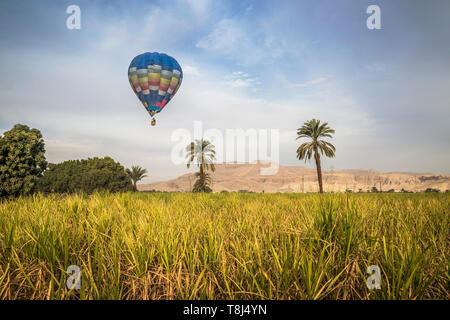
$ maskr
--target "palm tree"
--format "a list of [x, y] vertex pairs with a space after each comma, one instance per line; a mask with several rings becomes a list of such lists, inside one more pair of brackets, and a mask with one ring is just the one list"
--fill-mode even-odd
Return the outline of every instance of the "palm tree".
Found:
[[300, 145], [297, 150], [297, 159], [302, 160], [309, 161], [314, 154], [316, 164], [320, 194], [323, 193], [322, 175], [319, 150], [321, 154], [331, 158], [335, 156], [335, 147], [330, 143], [321, 139], [322, 138], [332, 138], [335, 130], [330, 128], [326, 122], [321, 124], [320, 120], [314, 119], [306, 122], [297, 131], [297, 139], [304, 138], [310, 138], [311, 142], [306, 142]]
[[126, 172], [131, 180], [132, 180], [133, 186], [133, 191], [136, 192], [137, 190], [137, 182], [144, 178], [145, 177], [147, 177], [146, 172], [147, 174], [147, 170], [138, 166], [132, 166], [131, 170], [127, 168], [126, 171]]
[[205, 172], [204, 175], [204, 179], [202, 180], [198, 177], [200, 177], [200, 172], [196, 172], [195, 175], [198, 178], [195, 183], [193, 187], [192, 192], [205, 192], [209, 193], [212, 192], [212, 189], [210, 188], [211, 178], [209, 174]]
[[215, 147], [210, 141], [202, 139], [191, 142], [186, 148], [187, 153], [186, 157], [187, 161], [188, 159], [187, 168], [189, 168], [191, 163], [195, 161], [199, 167], [199, 171], [196, 175], [198, 178], [194, 185], [193, 192], [211, 192], [211, 189], [209, 188], [210, 178], [206, 171], [210, 170], [214, 172], [215, 170], [214, 161], [216, 160], [215, 155]]

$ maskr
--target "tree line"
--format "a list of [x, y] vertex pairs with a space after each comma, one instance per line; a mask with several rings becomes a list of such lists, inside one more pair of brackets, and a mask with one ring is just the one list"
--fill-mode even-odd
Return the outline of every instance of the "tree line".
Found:
[[146, 176], [147, 170], [135, 165], [130, 169], [124, 168], [120, 163], [115, 161], [110, 157], [97, 157], [79, 160], [69, 160], [57, 164], [47, 163], [45, 156], [45, 144], [41, 132], [37, 129], [30, 129], [27, 125], [17, 124], [10, 130], [5, 132], [0, 138], [0, 197], [27, 195], [35, 192], [52, 193], [67, 193], [82, 192], [89, 193], [106, 190], [112, 192], [137, 191], [136, 183]]

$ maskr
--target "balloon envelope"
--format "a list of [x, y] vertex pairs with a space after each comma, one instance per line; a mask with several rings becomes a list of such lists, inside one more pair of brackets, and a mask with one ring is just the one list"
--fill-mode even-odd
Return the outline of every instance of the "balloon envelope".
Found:
[[147, 110], [152, 116], [162, 110], [173, 97], [176, 93], [181, 84], [183, 76], [182, 69], [175, 59], [167, 54], [154, 52], [152, 53], [147, 52], [136, 56], [131, 62], [128, 71], [128, 76], [131, 87], [139, 99]]

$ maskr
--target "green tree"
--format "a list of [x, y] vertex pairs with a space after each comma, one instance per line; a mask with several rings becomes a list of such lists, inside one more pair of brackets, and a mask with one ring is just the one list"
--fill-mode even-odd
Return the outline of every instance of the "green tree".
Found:
[[132, 190], [132, 184], [123, 166], [109, 157], [100, 158], [96, 157], [87, 159], [65, 161], [58, 164], [50, 164], [49, 169], [44, 172], [43, 176], [39, 179], [38, 190], [47, 193], [53, 192], [60, 193], [64, 193], [85, 192], [89, 194], [95, 191], [107, 190], [113, 192], [123, 192]]
[[319, 120], [313, 119], [304, 123], [297, 131], [297, 139], [306, 138], [311, 139], [311, 140], [300, 145], [297, 150], [297, 159], [308, 161], [314, 155], [317, 170], [319, 189], [320, 193], [323, 193], [322, 175], [320, 158], [320, 154], [330, 157], [334, 157], [336, 149], [332, 144], [322, 139], [325, 138], [332, 138], [335, 130], [330, 128], [326, 122], [321, 124]]
[[137, 182], [141, 180], [145, 177], [147, 177], [146, 172], [147, 174], [147, 170], [138, 166], [132, 166], [131, 169], [126, 169], [126, 172], [131, 180], [132, 180], [133, 186], [133, 191], [136, 192], [137, 190]]
[[38, 179], [46, 168], [47, 164], [45, 157], [44, 141], [41, 132], [37, 129], [30, 129], [27, 125], [17, 124], [10, 130], [5, 132], [0, 139], [0, 196], [12, 196], [25, 195], [34, 191]]
[[213, 144], [208, 140], [200, 139], [201, 140], [196, 140], [187, 145], [186, 150], [187, 152], [186, 157], [187, 161], [188, 159], [187, 168], [189, 168], [191, 163], [195, 161], [200, 171], [196, 174], [197, 180], [194, 185], [193, 192], [211, 192], [212, 190], [209, 186], [211, 179], [207, 172], [208, 170], [215, 171], [214, 160], [215, 162], [215, 148]]

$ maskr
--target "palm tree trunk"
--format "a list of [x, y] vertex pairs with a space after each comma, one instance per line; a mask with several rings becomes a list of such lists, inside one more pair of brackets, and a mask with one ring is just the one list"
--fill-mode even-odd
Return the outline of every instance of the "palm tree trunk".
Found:
[[199, 178], [201, 183], [201, 189], [204, 193], [205, 189], [204, 176], [203, 166], [201, 163], [200, 168], [200, 174]]
[[137, 190], [137, 185], [135, 181], [133, 184], [133, 191], [136, 192]]
[[322, 193], [323, 193], [322, 178], [321, 166], [320, 161], [320, 156], [317, 149], [316, 147], [314, 156], [315, 158], [317, 171], [319, 187], [319, 192]]

